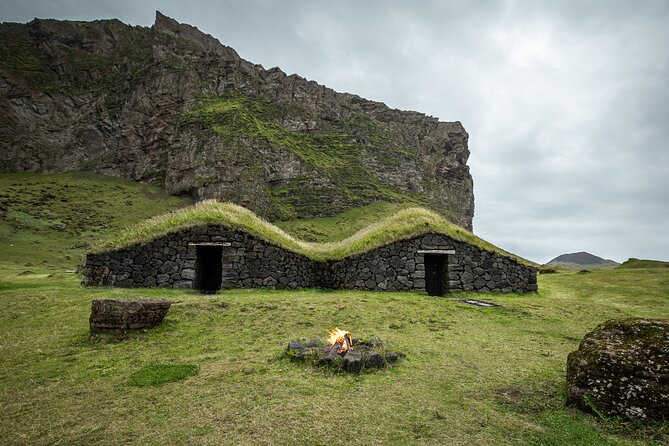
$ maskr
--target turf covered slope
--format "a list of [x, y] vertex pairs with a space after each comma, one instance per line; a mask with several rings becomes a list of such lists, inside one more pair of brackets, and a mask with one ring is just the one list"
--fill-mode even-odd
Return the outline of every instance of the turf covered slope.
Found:
[[219, 225], [226, 228], [242, 230], [269, 242], [319, 261], [336, 260], [349, 256], [369, 251], [375, 248], [398, 241], [429, 233], [437, 233], [446, 235], [456, 240], [476, 246], [482, 249], [516, 259], [521, 263], [534, 266], [533, 263], [505, 251], [491, 244], [458, 226], [446, 220], [437, 214], [424, 208], [407, 208], [364, 228], [344, 240], [327, 243], [307, 242], [294, 237], [278, 227], [260, 218], [250, 210], [231, 203], [223, 203], [213, 200], [206, 200], [192, 206], [150, 219], [102, 241], [93, 247], [93, 252], [98, 253], [117, 249], [134, 244], [140, 244], [182, 229], [205, 225]]
[[29, 273], [52, 267], [74, 269], [85, 251], [98, 239], [153, 216], [162, 214], [188, 204], [187, 200], [170, 196], [157, 187], [87, 172], [70, 172], [57, 174], [13, 173], [0, 175], [0, 262], [4, 264], [12, 263]]
[[669, 268], [669, 262], [656, 260], [639, 259], [635, 258], [630, 258], [621, 264], [618, 268]]

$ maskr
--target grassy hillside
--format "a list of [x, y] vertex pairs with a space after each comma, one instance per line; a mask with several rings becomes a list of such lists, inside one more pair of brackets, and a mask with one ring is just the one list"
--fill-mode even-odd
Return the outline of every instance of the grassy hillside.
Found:
[[630, 258], [619, 266], [619, 268], [669, 268], [669, 262], [664, 261]]
[[275, 225], [297, 238], [310, 242], [334, 242], [348, 238], [360, 230], [405, 209], [416, 206], [409, 202], [401, 202], [397, 203], [382, 201], [370, 205], [353, 208], [335, 216], [310, 219], [288, 220], [275, 222]]
[[78, 172], [49, 175], [26, 173], [0, 175], [0, 262], [21, 265], [30, 271], [38, 265], [72, 269], [90, 245], [100, 238], [142, 220], [187, 205], [185, 201], [167, 195], [158, 188], [96, 174]]
[[[334, 217], [279, 222], [276, 227], [260, 219], [251, 212], [238, 206], [213, 202], [204, 202], [189, 208], [185, 200], [167, 195], [159, 188], [96, 174], [80, 172], [48, 175], [27, 173], [0, 175], [0, 243], [3, 247], [0, 261], [23, 267], [28, 274], [41, 266], [73, 270], [92, 246], [101, 250], [141, 241], [194, 224], [215, 223], [245, 228], [263, 238], [317, 259], [338, 258], [399, 239], [433, 230], [505, 255], [509, 254], [427, 210], [409, 209], [411, 203], [404, 204], [384, 202], [353, 209]], [[149, 217], [157, 217], [138, 225]], [[163, 214], [179, 209], [177, 213]]]

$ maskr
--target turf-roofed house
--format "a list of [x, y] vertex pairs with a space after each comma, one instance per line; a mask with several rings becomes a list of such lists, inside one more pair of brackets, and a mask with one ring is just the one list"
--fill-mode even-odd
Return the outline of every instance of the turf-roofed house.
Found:
[[537, 290], [536, 269], [530, 262], [499, 249], [462, 228], [423, 208], [406, 209], [361, 231], [342, 241], [333, 243], [312, 243], [299, 240], [240, 206], [210, 200], [147, 221], [99, 244], [86, 258], [83, 284], [124, 287], [149, 287], [190, 288], [211, 292], [221, 289], [262, 287], [290, 289], [301, 288], [320, 288], [398, 291], [425, 290], [432, 295], [441, 295], [449, 291], [479, 291], [524, 292]]

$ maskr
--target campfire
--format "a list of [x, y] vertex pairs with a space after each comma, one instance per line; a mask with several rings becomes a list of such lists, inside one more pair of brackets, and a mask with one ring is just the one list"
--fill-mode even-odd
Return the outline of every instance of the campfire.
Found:
[[329, 343], [336, 348], [336, 352], [342, 356], [344, 356], [348, 351], [352, 349], [353, 341], [350, 332], [342, 330], [336, 327], [336, 328], [330, 330]]
[[326, 366], [352, 373], [359, 373], [364, 370], [379, 369], [399, 361], [405, 355], [387, 350], [383, 341], [378, 338], [372, 338], [368, 340], [354, 339], [350, 332], [337, 327], [330, 330], [327, 344], [318, 339], [305, 340], [291, 340], [286, 350], [286, 354], [291, 360], [296, 361], [310, 362], [319, 367]]

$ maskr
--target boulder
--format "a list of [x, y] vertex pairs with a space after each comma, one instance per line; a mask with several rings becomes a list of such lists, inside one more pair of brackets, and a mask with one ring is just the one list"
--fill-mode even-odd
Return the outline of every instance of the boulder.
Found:
[[363, 363], [362, 362], [362, 353], [355, 351], [348, 351], [344, 357], [344, 370], [350, 373], [358, 373], [361, 371]]
[[171, 305], [170, 301], [162, 299], [101, 299], [92, 301], [92, 309], [90, 319], [90, 328], [91, 332], [118, 332], [133, 329], [147, 328], [159, 324], [163, 319], [167, 313]]
[[291, 340], [288, 345], [287, 349], [290, 351], [300, 351], [305, 349], [305, 346], [300, 342], [296, 340]]
[[595, 411], [606, 416], [621, 416], [626, 418], [664, 420], [669, 419], [669, 320], [661, 319], [629, 318], [607, 321], [585, 336], [577, 351], [570, 353], [567, 360], [567, 403], [589, 412]]
[[336, 346], [329, 346], [328, 348], [322, 349], [318, 351], [318, 357], [316, 361], [316, 365], [321, 366], [328, 366], [341, 367], [343, 364], [343, 359], [337, 352]]
[[378, 352], [374, 351], [368, 351], [370, 352], [365, 352], [364, 357], [364, 366], [367, 368], [382, 368], [386, 365], [382, 355]]

